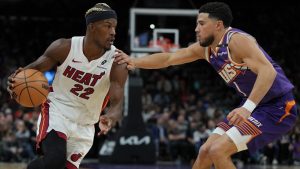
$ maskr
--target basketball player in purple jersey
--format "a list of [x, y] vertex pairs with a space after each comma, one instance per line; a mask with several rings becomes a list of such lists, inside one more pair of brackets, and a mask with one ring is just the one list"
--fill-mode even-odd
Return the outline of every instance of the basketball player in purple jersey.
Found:
[[[35, 61], [24, 68], [24, 69], [31, 68], [44, 72], [56, 66], [56, 74], [52, 85], [52, 89], [42, 107], [42, 111], [39, 117], [37, 133], [37, 148], [42, 156], [30, 162], [27, 169], [78, 169], [81, 162], [92, 146], [95, 132], [94, 124], [98, 122], [102, 133], [106, 134], [112, 125], [121, 118], [124, 92], [124, 87], [127, 77], [128, 71], [125, 65], [119, 65], [113, 62], [116, 51], [116, 48], [113, 43], [116, 34], [117, 18], [116, 12], [104, 3], [98, 3], [87, 11], [85, 16], [86, 20], [86, 36], [76, 36], [69, 39], [59, 39], [53, 42], [47, 49], [44, 54]], [[8, 90], [10, 94], [13, 87], [13, 78], [16, 73], [23, 69], [20, 69], [8, 78]], [[106, 105], [109, 97], [110, 105], [106, 115], [99, 116]]]
[[197, 20], [197, 25], [195, 29], [198, 42], [191, 45], [189, 47], [180, 49], [174, 53], [159, 53], [139, 58], [130, 58], [126, 56], [117, 55], [115, 61], [121, 64], [127, 62], [128, 64], [127, 69], [141, 68], [148, 69], [157, 69], [186, 63], [201, 59], [208, 61], [224, 80], [228, 86], [233, 87], [242, 98], [241, 105], [231, 111], [223, 122], [219, 123], [213, 133], [206, 142], [200, 149], [198, 156], [193, 166], [193, 169], [210, 169], [213, 164], [218, 169], [231, 169], [236, 168], [233, 163], [230, 157], [236, 153], [247, 149], [251, 152], [254, 152], [265, 145], [277, 139], [292, 128], [296, 119], [296, 106], [292, 92], [293, 86], [287, 78], [279, 65], [275, 63], [267, 53], [259, 46], [254, 38], [241, 30], [230, 27], [232, 20], [232, 15], [231, 10], [227, 4], [220, 2], [212, 2], [204, 5], [200, 8]]

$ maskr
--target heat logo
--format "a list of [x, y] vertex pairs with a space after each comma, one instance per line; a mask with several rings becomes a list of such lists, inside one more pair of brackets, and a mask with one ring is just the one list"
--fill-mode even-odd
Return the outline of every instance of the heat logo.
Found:
[[72, 154], [70, 158], [73, 162], [76, 162], [77, 161], [83, 156], [82, 153], [78, 153], [76, 154]]

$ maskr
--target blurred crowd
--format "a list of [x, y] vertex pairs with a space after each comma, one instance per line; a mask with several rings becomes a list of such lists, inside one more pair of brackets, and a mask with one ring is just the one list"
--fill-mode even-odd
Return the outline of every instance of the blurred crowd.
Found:
[[[150, 71], [144, 70], [139, 73], [144, 77], [144, 86], [142, 98], [143, 106], [143, 118], [149, 129], [155, 137], [155, 141], [157, 150], [157, 158], [160, 160], [169, 160], [181, 163], [192, 163], [195, 159], [200, 147], [206, 140], [215, 128], [218, 123], [233, 109], [239, 105], [239, 100], [234, 91], [230, 90], [221, 79], [219, 79], [217, 73], [208, 70], [210, 66], [205, 63], [195, 63], [192, 65], [187, 65], [180, 68], [170, 68], [159, 71]], [[300, 125], [300, 118], [298, 118], [297, 123], [292, 131], [282, 136], [282, 138], [269, 144], [263, 149], [254, 154], [250, 154], [246, 151], [238, 154], [233, 157], [236, 163], [243, 164], [299, 164]]]
[[[173, 67], [161, 70], [140, 70], [138, 74], [143, 78], [144, 86], [142, 97], [143, 108], [142, 115], [148, 129], [152, 132], [156, 144], [157, 160], [172, 161], [190, 163], [194, 160], [200, 147], [216, 126], [233, 108], [239, 104], [239, 99], [233, 90], [228, 88], [215, 71], [206, 62], [196, 62], [186, 65]], [[29, 63], [39, 56], [52, 41], [61, 37], [69, 38], [74, 35], [84, 34], [84, 25], [81, 20], [67, 18], [20, 17], [0, 16], [0, 68], [0, 114], [0, 161], [15, 162], [28, 161], [35, 157], [35, 145], [36, 125], [39, 113], [39, 108], [33, 109], [22, 108], [10, 98], [6, 90], [6, 79], [16, 69]], [[300, 96], [299, 88], [300, 84], [300, 68], [294, 60], [300, 52], [298, 47], [300, 42], [295, 34], [299, 34], [295, 27], [284, 26], [291, 25], [294, 20], [289, 20], [289, 15], [297, 16], [296, 8], [290, 8], [289, 13], [281, 13], [279, 18], [276, 13], [266, 13], [258, 9], [254, 19], [262, 27], [267, 25], [273, 29], [262, 33], [254, 26], [247, 22], [242, 22], [242, 17], [240, 13], [236, 13], [237, 22], [235, 26], [240, 27], [243, 23], [247, 31], [255, 36], [266, 50], [283, 68], [295, 87], [294, 91], [299, 110]], [[246, 151], [233, 157], [237, 163], [291, 164], [300, 163], [300, 122], [299, 117], [293, 130], [255, 154], [251, 155]], [[117, 45], [127, 41], [123, 39]]]

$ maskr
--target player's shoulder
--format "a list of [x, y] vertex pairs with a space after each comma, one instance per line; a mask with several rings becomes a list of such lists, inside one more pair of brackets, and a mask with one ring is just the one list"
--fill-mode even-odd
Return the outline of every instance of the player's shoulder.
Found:
[[190, 45], [186, 48], [189, 52], [190, 54], [199, 59], [205, 59], [205, 52], [207, 48], [208, 47], [205, 47], [201, 46], [199, 42], [196, 42]]
[[119, 64], [117, 62], [113, 62], [112, 67], [114, 69], [123, 70], [127, 70], [128, 72], [127, 66], [128, 64], [127, 63]]
[[250, 34], [240, 29], [234, 28], [229, 28], [228, 32], [227, 33], [227, 38], [230, 38], [230, 41], [228, 42], [234, 41], [232, 42], [239, 41], [244, 41], [242, 40], [246, 41], [250, 40], [251, 41], [256, 41], [254, 37]]
[[250, 43], [256, 43], [256, 41], [254, 37], [248, 34], [240, 33], [234, 33], [231, 37], [231, 38], [228, 45], [230, 46], [228, 47], [237, 46], [238, 46]]
[[236, 57], [243, 58], [249, 55], [258, 45], [258, 44], [255, 39], [250, 35], [238, 33], [232, 35], [231, 39], [228, 44], [228, 47], [230, 51], [231, 56], [234, 57], [234, 56]]
[[50, 57], [55, 58], [55, 60], [57, 60], [61, 63], [63, 62], [68, 55], [69, 52], [71, 48], [71, 39], [70, 39], [61, 38], [54, 41], [53, 41], [47, 49], [45, 53], [46, 55]]
[[47, 51], [52, 52], [67, 50], [70, 50], [71, 46], [71, 39], [59, 38], [61, 39], [54, 40], [49, 46], [47, 50]]
[[[125, 75], [126, 74], [127, 76], [128, 71], [127, 67], [127, 63], [119, 64], [117, 62], [113, 62], [112, 67], [112, 72], [116, 72], [113, 74], [121, 74]], [[113, 45], [111, 45], [111, 50], [113, 53], [114, 55], [117, 51], [116, 50], [117, 48]]]
[[118, 82], [122, 81], [125, 82], [128, 75], [127, 63], [119, 64], [115, 62], [114, 62], [112, 66], [110, 75], [111, 81], [120, 81]]
[[60, 38], [58, 39], [54, 41], [53, 41], [51, 45], [52, 45], [57, 48], [60, 49], [62, 49], [66, 48], [70, 49], [71, 45], [71, 40], [69, 37], [68, 39], [64, 38]]

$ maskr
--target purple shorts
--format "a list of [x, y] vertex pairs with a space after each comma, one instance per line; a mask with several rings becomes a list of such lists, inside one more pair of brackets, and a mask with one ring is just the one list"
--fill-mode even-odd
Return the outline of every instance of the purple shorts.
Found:
[[[288, 92], [288, 93], [281, 97], [272, 100], [266, 103], [260, 104], [258, 105], [251, 115], [244, 124], [239, 126], [235, 126], [239, 131], [243, 135], [251, 135], [251, 140], [247, 144], [248, 150], [252, 153], [263, 147], [269, 143], [279, 138], [293, 128], [296, 121], [297, 111], [296, 104], [292, 92]], [[228, 124], [228, 120], [225, 119], [217, 125], [219, 127], [226, 131], [234, 126]]]

